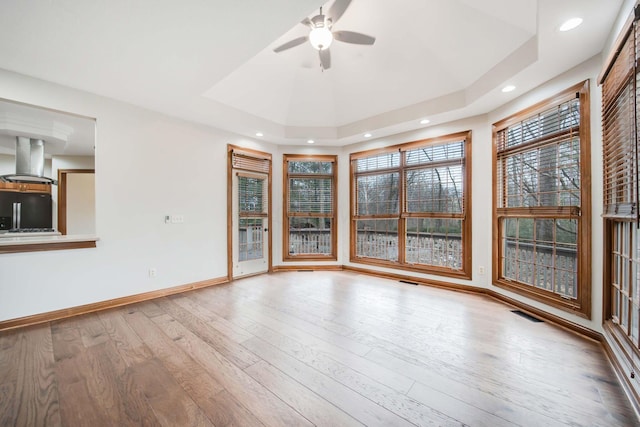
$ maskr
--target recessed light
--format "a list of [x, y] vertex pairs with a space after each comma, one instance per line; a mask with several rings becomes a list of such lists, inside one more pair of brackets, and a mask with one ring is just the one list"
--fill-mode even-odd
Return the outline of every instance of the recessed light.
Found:
[[577, 27], [583, 22], [582, 18], [576, 17], [570, 19], [566, 21], [560, 26], [559, 30], [563, 32], [569, 31], [576, 28]]
[[263, 133], [259, 132], [255, 132], [257, 133], [255, 134], [257, 137], [261, 137], [264, 136]]
[[311, 139], [310, 139], [308, 140], [307, 141], [308, 144], [313, 144], [315, 141]]
[[501, 91], [504, 93], [512, 92], [516, 87], [513, 85], [508, 85], [504, 87], [503, 87]]
[[422, 119], [420, 122], [420, 124], [426, 124], [430, 123], [430, 120], [426, 119]]
[[369, 138], [372, 137], [372, 134], [370, 133], [366, 133], [363, 135], [365, 138]]

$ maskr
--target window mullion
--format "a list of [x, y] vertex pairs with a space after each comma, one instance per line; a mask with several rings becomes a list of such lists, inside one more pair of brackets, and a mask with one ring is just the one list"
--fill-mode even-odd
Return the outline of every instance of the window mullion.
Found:
[[401, 265], [406, 263], [406, 218], [402, 215], [407, 211], [406, 182], [406, 151], [400, 150], [399, 182], [399, 202], [398, 225], [398, 261]]

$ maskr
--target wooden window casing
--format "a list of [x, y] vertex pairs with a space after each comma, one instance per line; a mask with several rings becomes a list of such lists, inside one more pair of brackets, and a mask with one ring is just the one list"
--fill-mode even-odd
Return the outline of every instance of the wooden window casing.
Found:
[[466, 279], [471, 279], [471, 131], [467, 131], [449, 135], [351, 154], [350, 159], [351, 190], [350, 195], [350, 261], [354, 262]]
[[283, 158], [283, 261], [337, 261], [337, 155], [303, 155], [285, 154]]
[[566, 90], [554, 97], [533, 106], [493, 125], [493, 171], [494, 191], [493, 236], [493, 281], [495, 285], [587, 318], [591, 317], [591, 284], [590, 249], [591, 217], [589, 101], [589, 82], [585, 81]]

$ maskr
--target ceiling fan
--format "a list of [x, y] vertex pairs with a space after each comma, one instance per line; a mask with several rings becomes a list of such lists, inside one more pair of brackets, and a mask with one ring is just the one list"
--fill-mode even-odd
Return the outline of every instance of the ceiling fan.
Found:
[[322, 7], [320, 9], [320, 13], [312, 18], [305, 18], [301, 23], [307, 26], [311, 29], [308, 35], [296, 38], [275, 48], [274, 52], [278, 53], [302, 44], [309, 41], [312, 46], [319, 51], [320, 65], [322, 70], [328, 70], [331, 66], [331, 58], [329, 48], [334, 39], [342, 42], [363, 45], [373, 45], [375, 41], [375, 37], [356, 32], [348, 31], [332, 31], [332, 27], [341, 17], [345, 12], [352, 0], [336, 0], [329, 9], [327, 14], [323, 16]]

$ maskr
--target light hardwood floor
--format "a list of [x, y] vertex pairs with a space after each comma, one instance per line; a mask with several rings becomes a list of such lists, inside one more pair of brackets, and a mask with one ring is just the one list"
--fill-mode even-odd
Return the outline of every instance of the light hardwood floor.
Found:
[[599, 345], [546, 323], [535, 323], [511, 313], [510, 307], [488, 298], [343, 272], [291, 272], [253, 277], [197, 291], [33, 327], [0, 333], [0, 426], [131, 426], [148, 425], [185, 426], [295, 426], [299, 425], [440, 426], [629, 426], [640, 425]]

